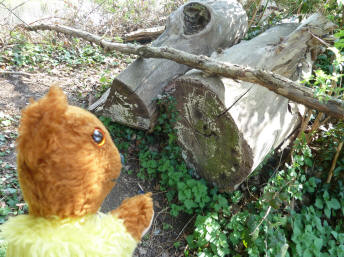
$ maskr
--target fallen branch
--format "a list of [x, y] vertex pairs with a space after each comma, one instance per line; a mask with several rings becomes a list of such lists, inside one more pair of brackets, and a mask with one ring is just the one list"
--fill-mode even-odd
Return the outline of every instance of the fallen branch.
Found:
[[31, 75], [31, 74], [23, 72], [7, 71], [0, 71], [0, 76], [3, 75], [16, 75], [30, 77]]
[[123, 41], [125, 42], [129, 42], [147, 40], [151, 40], [156, 38], [161, 34], [162, 34], [165, 28], [165, 26], [157, 26], [159, 27], [154, 27], [146, 29], [142, 29], [131, 32], [127, 34], [123, 37]]
[[330, 183], [333, 175], [336, 164], [344, 142], [342, 142], [344, 141], [340, 142], [337, 148], [335, 156], [332, 162], [332, 164], [330, 170], [328, 174], [328, 177], [326, 183]]
[[87, 32], [61, 25], [51, 25], [41, 24], [24, 28], [32, 31], [43, 30], [51, 30], [62, 33], [81, 38], [87, 41], [92, 42], [101, 46], [107, 50], [115, 50], [127, 54], [134, 54], [146, 58], [164, 58], [202, 70], [210, 74], [216, 74], [221, 76], [258, 84], [268, 89], [293, 101], [340, 119], [344, 119], [344, 102], [340, 100], [331, 97], [325, 104], [314, 97], [314, 92], [309, 88], [304, 87], [293, 81], [275, 73], [243, 66], [221, 62], [205, 56], [198, 56], [168, 47], [154, 47], [129, 44], [114, 43], [104, 40], [100, 37]]

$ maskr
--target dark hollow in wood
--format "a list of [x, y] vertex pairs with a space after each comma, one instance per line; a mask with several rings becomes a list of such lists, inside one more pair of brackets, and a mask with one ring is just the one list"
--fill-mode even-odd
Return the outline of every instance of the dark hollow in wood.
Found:
[[183, 10], [184, 16], [184, 34], [186, 35], [190, 35], [195, 34], [203, 30], [210, 21], [211, 17], [211, 15], [209, 11], [204, 5], [197, 3], [190, 3], [185, 6]]

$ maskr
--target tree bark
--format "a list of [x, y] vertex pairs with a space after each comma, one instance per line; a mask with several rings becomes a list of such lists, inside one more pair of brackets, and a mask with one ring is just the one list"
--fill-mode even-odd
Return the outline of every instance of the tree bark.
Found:
[[165, 28], [165, 26], [157, 26], [159, 27], [154, 27], [146, 29], [141, 29], [128, 33], [123, 37], [123, 41], [126, 42], [131, 42], [138, 41], [136, 42], [146, 41], [150, 41], [157, 38], [159, 36], [164, 32]]
[[[26, 27], [25, 28], [32, 31], [43, 30], [50, 30], [82, 38], [87, 41], [92, 42], [101, 46], [110, 51], [118, 51], [127, 54], [134, 54], [144, 58], [162, 58], [167, 59], [195, 68], [202, 70], [209, 74], [217, 74], [221, 76], [258, 84], [295, 102], [300, 103], [308, 107], [325, 113], [339, 119], [344, 119], [344, 102], [331, 96], [327, 102], [322, 102], [317, 99], [313, 90], [305, 87], [296, 82], [272, 72], [240, 65], [236, 64], [226, 63], [210, 58], [189, 53], [169, 47], [154, 47], [130, 44], [115, 43], [104, 40], [100, 37], [87, 32], [60, 25], [39, 24], [34, 26]], [[90, 106], [90, 110], [94, 110], [103, 106], [108, 96], [108, 90], [95, 105]], [[306, 28], [311, 32], [321, 37], [317, 32], [317, 26]], [[325, 30], [334, 29], [334, 25], [329, 22], [324, 25]], [[320, 17], [321, 21], [324, 18]]]
[[[230, 191], [236, 189], [270, 152], [279, 146], [296, 128], [299, 124], [304, 108], [273, 92], [254, 83], [205, 74], [197, 70], [192, 70], [185, 75], [177, 79], [166, 88], [177, 100], [177, 110], [181, 118], [176, 125], [178, 143], [183, 147], [183, 155], [188, 164], [196, 170], [202, 177], [214, 183], [223, 190]], [[221, 62], [254, 67], [258, 70], [268, 70], [295, 81], [302, 78], [303, 74], [311, 72], [312, 64], [316, 57], [311, 54], [317, 52], [321, 46], [319, 41], [313, 39], [308, 29], [316, 26], [320, 35], [327, 35], [326, 20], [317, 16], [312, 16], [301, 24], [284, 24], [274, 27], [250, 41], [243, 42], [227, 49], [222, 54], [215, 54], [211, 57]]]

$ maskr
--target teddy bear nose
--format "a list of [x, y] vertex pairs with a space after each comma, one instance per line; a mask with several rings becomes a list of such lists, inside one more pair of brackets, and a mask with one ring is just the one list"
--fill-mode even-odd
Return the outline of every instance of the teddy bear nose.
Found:
[[124, 165], [124, 161], [125, 161], [124, 157], [125, 156], [120, 153], [121, 164]]

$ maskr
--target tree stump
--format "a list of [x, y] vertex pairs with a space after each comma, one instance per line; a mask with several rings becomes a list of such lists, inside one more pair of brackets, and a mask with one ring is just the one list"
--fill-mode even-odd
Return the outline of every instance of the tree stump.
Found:
[[[152, 43], [152, 46], [162, 46], [171, 47], [191, 53], [199, 55], [205, 55], [209, 56], [217, 49], [231, 46], [238, 42], [245, 33], [247, 28], [247, 16], [241, 5], [235, 0], [196, 0], [188, 3], [182, 6], [169, 16], [164, 33]], [[162, 93], [165, 86], [173, 79], [183, 74], [191, 68], [187, 66], [179, 64], [165, 59], [139, 58], [115, 78], [111, 87], [100, 99], [89, 107], [89, 110], [108, 117], [117, 122], [133, 127], [141, 129], [149, 129], [150, 125], [154, 119], [154, 114], [156, 110], [154, 102], [158, 95]]]
[[[183, 150], [183, 156], [189, 165], [195, 169], [199, 175], [218, 186], [221, 190], [230, 191], [236, 189], [259, 164], [263, 161], [267, 154], [280, 145], [296, 128], [299, 124], [303, 106], [297, 105], [265, 88], [255, 84], [206, 74], [197, 70], [192, 70], [185, 75], [175, 80], [166, 88], [177, 100], [177, 109], [181, 117], [175, 127], [177, 131], [177, 139]], [[222, 54], [215, 54], [211, 56], [220, 61], [249, 66], [272, 71], [293, 80], [302, 79], [302, 74], [311, 72], [312, 64], [321, 48], [321, 43], [316, 37], [320, 38], [331, 30], [334, 26], [320, 15], [314, 15], [301, 24], [283, 24], [272, 28], [252, 40], [240, 43], [227, 49]]]

